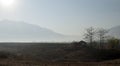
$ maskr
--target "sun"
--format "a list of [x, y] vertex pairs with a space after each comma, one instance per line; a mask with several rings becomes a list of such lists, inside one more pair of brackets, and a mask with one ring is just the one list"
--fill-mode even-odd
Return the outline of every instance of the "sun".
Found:
[[14, 0], [0, 0], [0, 4], [3, 6], [12, 6], [14, 4]]

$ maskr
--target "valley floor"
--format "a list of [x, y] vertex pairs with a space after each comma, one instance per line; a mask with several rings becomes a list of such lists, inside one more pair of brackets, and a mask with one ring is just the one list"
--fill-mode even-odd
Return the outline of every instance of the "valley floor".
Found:
[[[106, 49], [99, 49], [87, 47], [85, 46], [81, 47], [75, 47], [71, 44], [67, 43], [0, 43], [0, 66], [120, 66], [120, 50]], [[117, 59], [118, 60], [113, 60], [113, 59]], [[44, 61], [46, 62], [43, 62]], [[48, 61], [50, 62], [47, 62]]]
[[120, 66], [120, 60], [118, 59], [119, 60], [115, 60], [100, 62], [47, 62], [33, 61], [22, 61], [8, 60], [0, 60], [0, 66]]

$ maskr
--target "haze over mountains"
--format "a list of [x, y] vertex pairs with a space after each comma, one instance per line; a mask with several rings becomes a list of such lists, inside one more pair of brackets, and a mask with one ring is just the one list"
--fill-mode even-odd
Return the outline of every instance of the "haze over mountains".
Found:
[[109, 32], [109, 36], [110, 34], [112, 36], [120, 39], [120, 26], [114, 26], [116, 27], [112, 27]]
[[[3, 42], [5, 41], [8, 42], [24, 41], [37, 42], [59, 42], [63, 41], [61, 42], [68, 41], [72, 41], [76, 40], [77, 41], [81, 40], [81, 37], [79, 36], [71, 36], [65, 35], [58, 33], [46, 28], [43, 28], [37, 25], [30, 24], [23, 22], [19, 22], [8, 20], [4, 20], [0, 21], [0, 41]], [[111, 28], [109, 32], [109, 35], [119, 38], [120, 38], [120, 26], [116, 26], [116, 27]]]
[[76, 40], [80, 37], [69, 36], [63, 35], [55, 32], [49, 29], [40, 27], [41, 26], [26, 23], [24, 22], [18, 22], [7, 20], [3, 20], [1, 21], [0, 22], [0, 41], [9, 41], [7, 42], [12, 41], [28, 41], [35, 42], [33, 41], [37, 42], [42, 41], [42, 42], [46, 42], [48, 41], [52, 42], [56, 41], [54, 42], [59, 41], [57, 42], [62, 41], [71, 41]]

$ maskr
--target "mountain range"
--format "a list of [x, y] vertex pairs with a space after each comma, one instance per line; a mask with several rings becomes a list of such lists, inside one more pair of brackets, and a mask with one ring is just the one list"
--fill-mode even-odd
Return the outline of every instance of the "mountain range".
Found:
[[0, 21], [0, 41], [27, 41], [38, 42], [43, 41], [41, 42], [46, 42], [51, 41], [49, 42], [54, 42], [58, 41], [56, 42], [63, 41], [72, 41], [77, 39], [80, 37], [69, 36], [61, 34], [46, 28], [43, 28], [37, 25], [25, 23], [26, 22], [19, 22], [7, 20], [4, 20]]
[[[23, 41], [26, 42], [24, 41], [29, 42], [59, 42], [63, 41], [62, 42], [72, 41], [76, 40], [74, 41], [80, 41], [81, 39], [81, 37], [79, 36], [74, 36], [64, 35], [56, 32], [50, 29], [41, 27], [38, 25], [31, 24], [24, 22], [20, 22], [8, 20], [3, 20], [1, 21], [0, 22], [0, 41], [2, 42], [6, 41], [4, 42], [8, 41], [6, 42], [16, 42], [21, 41], [19, 42]], [[109, 29], [109, 33], [107, 33], [111, 36], [118, 38], [120, 38], [120, 26], [114, 26], [116, 27], [111, 27], [113, 28]]]

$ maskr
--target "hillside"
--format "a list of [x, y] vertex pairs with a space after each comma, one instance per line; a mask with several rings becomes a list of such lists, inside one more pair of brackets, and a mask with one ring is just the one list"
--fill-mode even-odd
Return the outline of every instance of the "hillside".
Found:
[[67, 41], [71, 41], [75, 39], [78, 39], [78, 37], [70, 36], [68, 36], [61, 34], [49, 29], [40, 27], [40, 26], [27, 23], [23, 22], [12, 21], [8, 20], [3, 20], [1, 21], [0, 22], [0, 41], [3, 42], [7, 42], [5, 41], [10, 42], [14, 42], [14, 41], [18, 42], [20, 41], [24, 42], [26, 41], [33, 42], [31, 41], [36, 42], [40, 42], [40, 41], [44, 42], [48, 41], [46, 42], [52, 42]]

